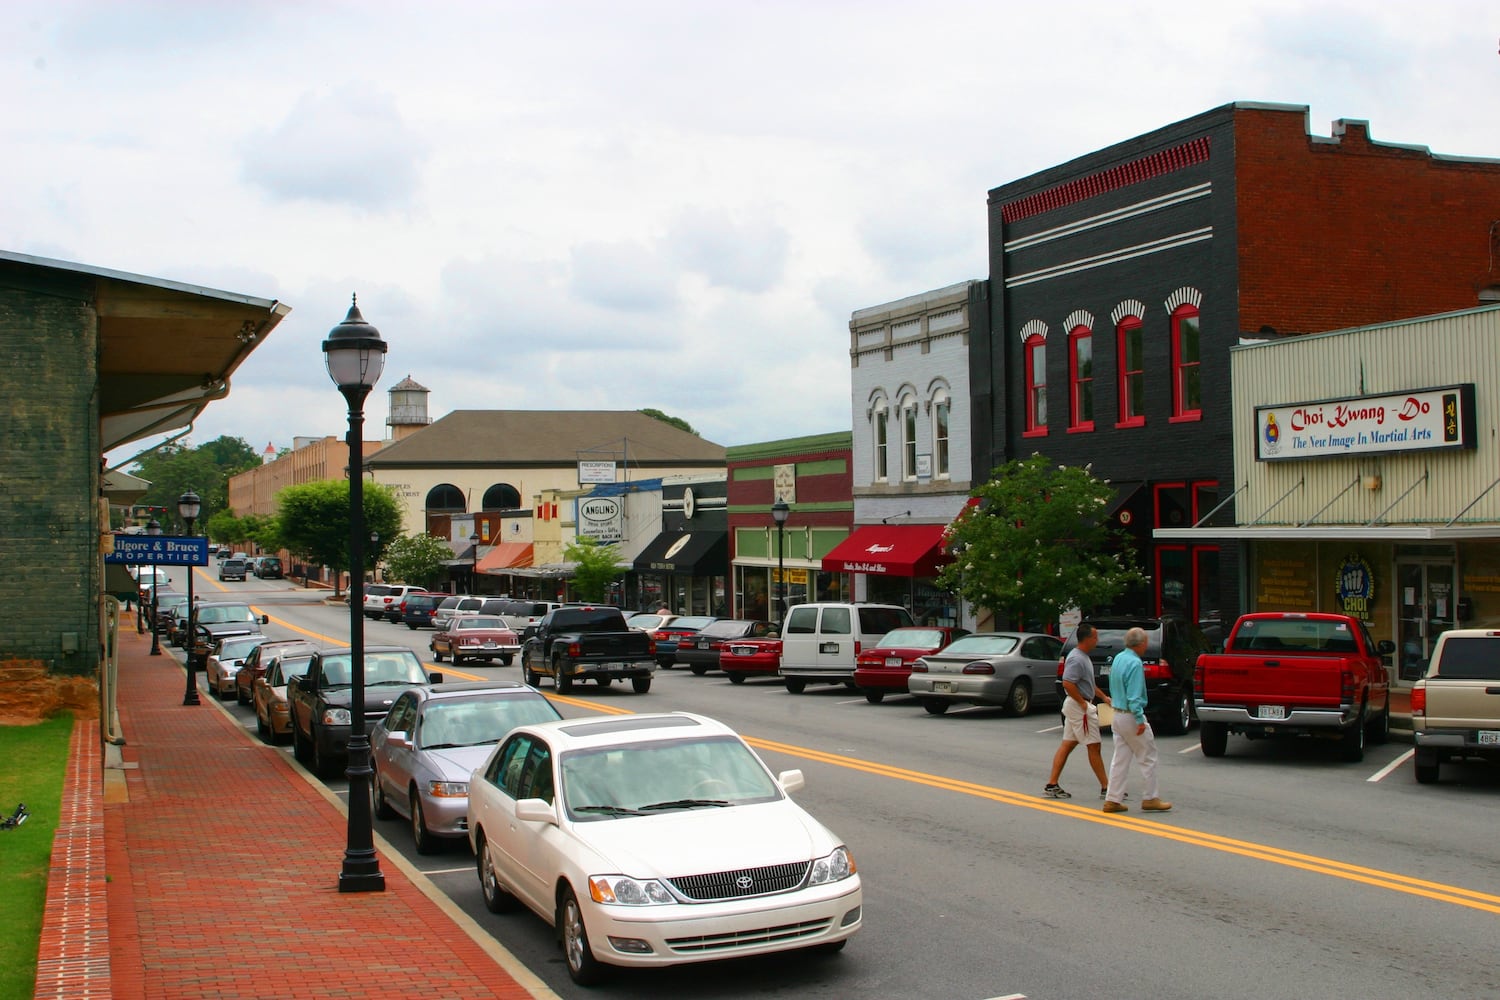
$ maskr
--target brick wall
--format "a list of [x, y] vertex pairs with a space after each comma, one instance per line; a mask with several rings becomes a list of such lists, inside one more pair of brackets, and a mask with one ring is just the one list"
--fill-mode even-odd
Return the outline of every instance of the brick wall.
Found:
[[1434, 158], [1426, 148], [1372, 144], [1365, 122], [1336, 122], [1329, 138], [1307, 135], [1302, 115], [1242, 107], [1235, 115], [1235, 150], [1239, 244], [1240, 323], [1251, 334], [1268, 325], [1281, 333], [1319, 332], [1473, 307], [1482, 288], [1500, 284], [1491, 246], [1491, 227], [1500, 217], [1500, 163]]
[[[6, 485], [0, 493], [0, 530], [3, 534], [6, 572], [0, 575], [0, 660], [40, 661], [56, 672], [87, 673], [98, 666], [99, 610], [102, 564], [98, 549], [99, 438], [96, 395], [97, 321], [84, 287], [62, 276], [53, 276], [26, 288], [0, 288], [0, 336], [7, 348], [3, 379], [8, 388], [6, 406], [0, 409], [0, 469]], [[67, 655], [62, 650], [64, 633], [76, 635], [78, 651]]]

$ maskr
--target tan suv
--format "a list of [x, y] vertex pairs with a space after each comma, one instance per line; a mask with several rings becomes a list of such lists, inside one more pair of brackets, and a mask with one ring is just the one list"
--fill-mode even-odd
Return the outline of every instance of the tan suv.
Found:
[[1454, 629], [1440, 635], [1425, 676], [1414, 685], [1411, 696], [1415, 749], [1415, 773], [1418, 783], [1436, 783], [1442, 761], [1474, 756], [1500, 762], [1500, 630], [1478, 629]]

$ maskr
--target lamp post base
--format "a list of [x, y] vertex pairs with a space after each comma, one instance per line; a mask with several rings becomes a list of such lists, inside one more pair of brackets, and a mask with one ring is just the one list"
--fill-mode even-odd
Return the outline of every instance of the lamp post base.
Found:
[[186, 706], [196, 706], [201, 704], [196, 679], [195, 663], [193, 659], [194, 654], [190, 651], [188, 655], [186, 687], [182, 704]]
[[368, 859], [361, 859], [346, 853], [343, 863], [343, 868], [339, 876], [338, 891], [342, 893], [365, 892], [380, 892], [386, 890], [385, 880], [373, 851], [371, 851]]

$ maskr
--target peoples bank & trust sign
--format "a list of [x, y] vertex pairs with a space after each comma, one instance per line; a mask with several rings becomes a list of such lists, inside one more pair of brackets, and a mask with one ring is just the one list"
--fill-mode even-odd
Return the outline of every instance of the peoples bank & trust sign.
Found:
[[1474, 383], [1393, 394], [1257, 407], [1255, 411], [1257, 461], [1273, 461], [1475, 447]]

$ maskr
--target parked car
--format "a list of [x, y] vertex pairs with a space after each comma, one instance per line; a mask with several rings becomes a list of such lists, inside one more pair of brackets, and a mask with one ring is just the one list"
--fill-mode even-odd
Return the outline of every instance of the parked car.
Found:
[[256, 561], [253, 568], [256, 577], [262, 579], [280, 579], [284, 577], [283, 565], [279, 557], [273, 556], [261, 556]]
[[551, 702], [534, 689], [515, 682], [483, 682], [413, 687], [400, 694], [390, 711], [371, 733], [372, 779], [372, 811], [377, 818], [405, 817], [409, 822], [417, 852], [433, 854], [448, 839], [467, 837], [468, 785], [471, 775], [488, 757], [497, 743], [518, 726], [562, 718]]
[[596, 984], [612, 966], [655, 967], [812, 948], [835, 952], [862, 927], [862, 886], [849, 848], [789, 798], [805, 784], [801, 770], [773, 773], [732, 729], [707, 717], [679, 713], [537, 723], [514, 730], [470, 777], [468, 831], [484, 901], [493, 913], [523, 904], [557, 929], [569, 975], [580, 985]]
[[742, 684], [750, 676], [761, 676], [778, 677], [781, 660], [782, 640], [778, 636], [761, 638], [742, 638], [729, 643], [720, 658], [720, 668], [733, 684]]
[[920, 657], [938, 652], [956, 639], [969, 634], [967, 629], [943, 626], [914, 626], [894, 629], [881, 638], [873, 647], [865, 648], [857, 655], [853, 681], [870, 704], [879, 704], [889, 693], [906, 694], [913, 663]]
[[802, 693], [808, 683], [833, 683], [854, 687], [853, 674], [858, 654], [895, 628], [915, 625], [908, 610], [898, 605], [827, 602], [796, 605], [788, 611], [782, 629], [782, 651], [780, 672], [789, 693]]
[[393, 622], [404, 623], [412, 630], [431, 626], [436, 608], [447, 595], [441, 593], [415, 592], [408, 595], [387, 613], [389, 619]]
[[312, 659], [312, 652], [289, 651], [276, 654], [269, 659], [264, 675], [256, 678], [251, 701], [256, 714], [258, 733], [264, 742], [278, 743], [282, 737], [290, 736], [292, 723], [287, 695], [287, 687], [290, 680], [304, 675]]
[[466, 659], [480, 659], [491, 661], [497, 658], [506, 666], [510, 665], [522, 647], [517, 633], [506, 627], [497, 615], [465, 614], [453, 619], [448, 628], [434, 633], [430, 641], [430, 648], [436, 662], [442, 663], [445, 655], [451, 656], [455, 667]]
[[346, 760], [353, 712], [362, 712], [370, 726], [386, 715], [400, 690], [417, 684], [442, 683], [441, 673], [427, 674], [415, 652], [403, 646], [367, 646], [364, 651], [364, 703], [353, 704], [351, 649], [341, 648], [315, 652], [305, 675], [289, 680], [287, 696], [291, 712], [294, 756], [321, 777], [332, 777], [338, 764]]
[[671, 621], [656, 628], [650, 632], [656, 644], [656, 656], [658, 664], [665, 668], [671, 668], [675, 662], [675, 654], [679, 641], [684, 638], [693, 635], [717, 619], [711, 616], [676, 616]]
[[387, 611], [393, 604], [397, 604], [410, 593], [420, 592], [421, 588], [403, 584], [366, 584], [364, 588], [363, 603], [363, 615], [374, 620], [386, 617]]
[[1416, 682], [1410, 695], [1415, 747], [1415, 777], [1419, 783], [1430, 784], [1438, 782], [1442, 762], [1470, 758], [1500, 762], [1500, 679], [1500, 631], [1489, 629], [1452, 629], [1440, 634], [1424, 677]]
[[185, 594], [158, 588], [154, 595], [154, 604], [153, 609], [156, 620], [156, 627], [160, 636], [166, 637], [171, 630], [177, 612], [186, 607], [187, 598]]
[[775, 623], [761, 620], [718, 619], [705, 626], [696, 633], [679, 639], [674, 656], [676, 664], [688, 667], [695, 676], [702, 676], [711, 670], [720, 669], [722, 654], [729, 644], [739, 639], [776, 637], [780, 634]]
[[499, 613], [506, 625], [519, 633], [527, 627], [535, 625], [550, 611], [563, 606], [560, 602], [534, 600], [522, 598], [512, 598], [507, 600]]
[[627, 616], [627, 626], [641, 631], [652, 632], [664, 627], [677, 618], [675, 614], [656, 612], [642, 612]]
[[218, 569], [218, 580], [223, 581], [235, 580], [243, 581], [247, 578], [248, 564], [245, 559], [232, 557], [220, 563]]
[[257, 646], [270, 638], [262, 634], [248, 634], [218, 639], [207, 658], [204, 669], [205, 679], [210, 691], [218, 698], [226, 698], [235, 692], [236, 678], [245, 659]]
[[237, 704], [251, 704], [256, 681], [266, 673], [269, 663], [277, 657], [294, 653], [304, 653], [310, 655], [316, 648], [311, 642], [299, 639], [263, 641], [251, 651], [242, 664], [235, 680], [235, 691]]
[[215, 643], [223, 639], [241, 635], [260, 634], [262, 625], [269, 623], [269, 616], [255, 613], [247, 604], [240, 602], [201, 602], [197, 605], [193, 620], [196, 634], [190, 643], [184, 643], [190, 654], [197, 657], [199, 663], [205, 662]]
[[654, 645], [651, 635], [626, 627], [622, 611], [615, 606], [562, 606], [548, 613], [537, 625], [528, 627], [523, 637], [522, 658], [523, 680], [536, 687], [541, 676], [551, 677], [558, 693], [568, 694], [576, 681], [593, 680], [603, 687], [628, 677], [636, 694], [649, 693], [656, 664]]
[[957, 639], [939, 652], [918, 657], [913, 664], [907, 688], [930, 714], [941, 715], [956, 703], [1003, 706], [1011, 715], [1023, 715], [1036, 705], [1062, 705], [1054, 683], [1062, 644], [1057, 637], [1037, 633], [995, 632], [973, 633]]
[[[1142, 656], [1148, 695], [1147, 713], [1155, 728], [1168, 735], [1179, 735], [1188, 731], [1193, 719], [1193, 670], [1199, 654], [1213, 650], [1213, 644], [1194, 622], [1169, 616], [1156, 617], [1109, 616], [1086, 619], [1098, 632], [1098, 641], [1090, 657], [1095, 666], [1096, 682], [1101, 690], [1108, 692], [1108, 671], [1113, 658], [1124, 648], [1123, 637], [1128, 628], [1139, 627], [1147, 632], [1148, 645]], [[1054, 685], [1059, 705], [1062, 698], [1058, 664], [1054, 664]], [[1062, 649], [1063, 657], [1077, 644], [1071, 635]]]

